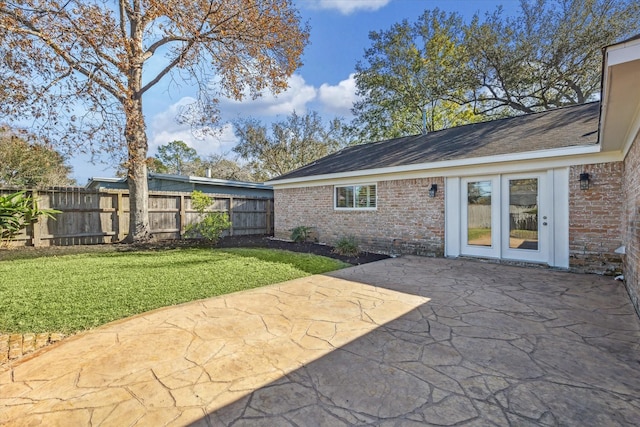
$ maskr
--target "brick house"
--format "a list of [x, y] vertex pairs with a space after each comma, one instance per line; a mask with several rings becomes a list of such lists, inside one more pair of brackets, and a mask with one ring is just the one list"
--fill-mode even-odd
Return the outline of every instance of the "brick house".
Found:
[[505, 119], [456, 127], [430, 133], [349, 147], [268, 182], [274, 189], [276, 237], [289, 238], [291, 228], [302, 225], [315, 227], [321, 242], [334, 243], [341, 237], [355, 236], [363, 249], [382, 252], [454, 257], [470, 256], [540, 264], [577, 271], [616, 274], [623, 271], [634, 306], [639, 309], [640, 283], [640, 82], [640, 36], [604, 49], [601, 101]]

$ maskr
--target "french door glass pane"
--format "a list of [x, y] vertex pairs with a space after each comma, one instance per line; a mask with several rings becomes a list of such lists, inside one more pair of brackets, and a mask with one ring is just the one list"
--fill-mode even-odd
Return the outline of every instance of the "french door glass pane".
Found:
[[517, 179], [509, 181], [509, 247], [513, 249], [517, 249], [538, 250], [538, 178], [532, 178], [530, 179]]
[[492, 227], [491, 196], [492, 190], [491, 185], [491, 181], [479, 181], [477, 182], [468, 182], [467, 187], [467, 244], [478, 246], [492, 246]]

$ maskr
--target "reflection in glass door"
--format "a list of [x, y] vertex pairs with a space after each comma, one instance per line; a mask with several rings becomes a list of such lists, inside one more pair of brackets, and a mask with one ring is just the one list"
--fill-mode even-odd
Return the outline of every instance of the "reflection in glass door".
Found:
[[538, 250], [539, 246], [538, 211], [538, 178], [529, 178], [527, 179], [509, 179], [509, 204], [508, 208], [509, 222], [509, 248], [513, 249]]
[[467, 245], [492, 247], [492, 205], [491, 201], [492, 195], [492, 181], [474, 181], [467, 183]]
[[501, 189], [499, 177], [495, 176], [463, 178], [461, 182], [461, 209], [460, 213], [461, 235], [461, 249], [463, 254], [467, 255], [489, 257], [495, 258], [500, 256], [499, 252], [500, 248], [500, 193]]
[[531, 173], [527, 174], [507, 175], [502, 177], [502, 220], [501, 258], [538, 262], [549, 262], [549, 236], [548, 203], [545, 197], [549, 196], [549, 190], [545, 187], [546, 179], [545, 173]]

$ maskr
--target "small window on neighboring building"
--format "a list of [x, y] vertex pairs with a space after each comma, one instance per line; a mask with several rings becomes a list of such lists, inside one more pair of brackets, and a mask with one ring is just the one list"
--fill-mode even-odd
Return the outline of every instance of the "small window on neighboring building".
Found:
[[367, 184], [363, 185], [337, 186], [335, 188], [335, 209], [375, 209], [377, 200], [376, 195], [376, 184]]

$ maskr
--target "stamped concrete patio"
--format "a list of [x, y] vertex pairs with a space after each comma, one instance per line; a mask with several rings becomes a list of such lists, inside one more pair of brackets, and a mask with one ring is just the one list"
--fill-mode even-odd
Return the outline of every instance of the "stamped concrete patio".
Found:
[[522, 268], [474, 261], [401, 257], [267, 287], [163, 309], [118, 322], [79, 335], [22, 360], [0, 374], [0, 425], [126, 426], [131, 425], [336, 426], [359, 425], [393, 426], [432, 425], [637, 425], [640, 419], [640, 324], [622, 284], [609, 277], [571, 274], [538, 268]]

